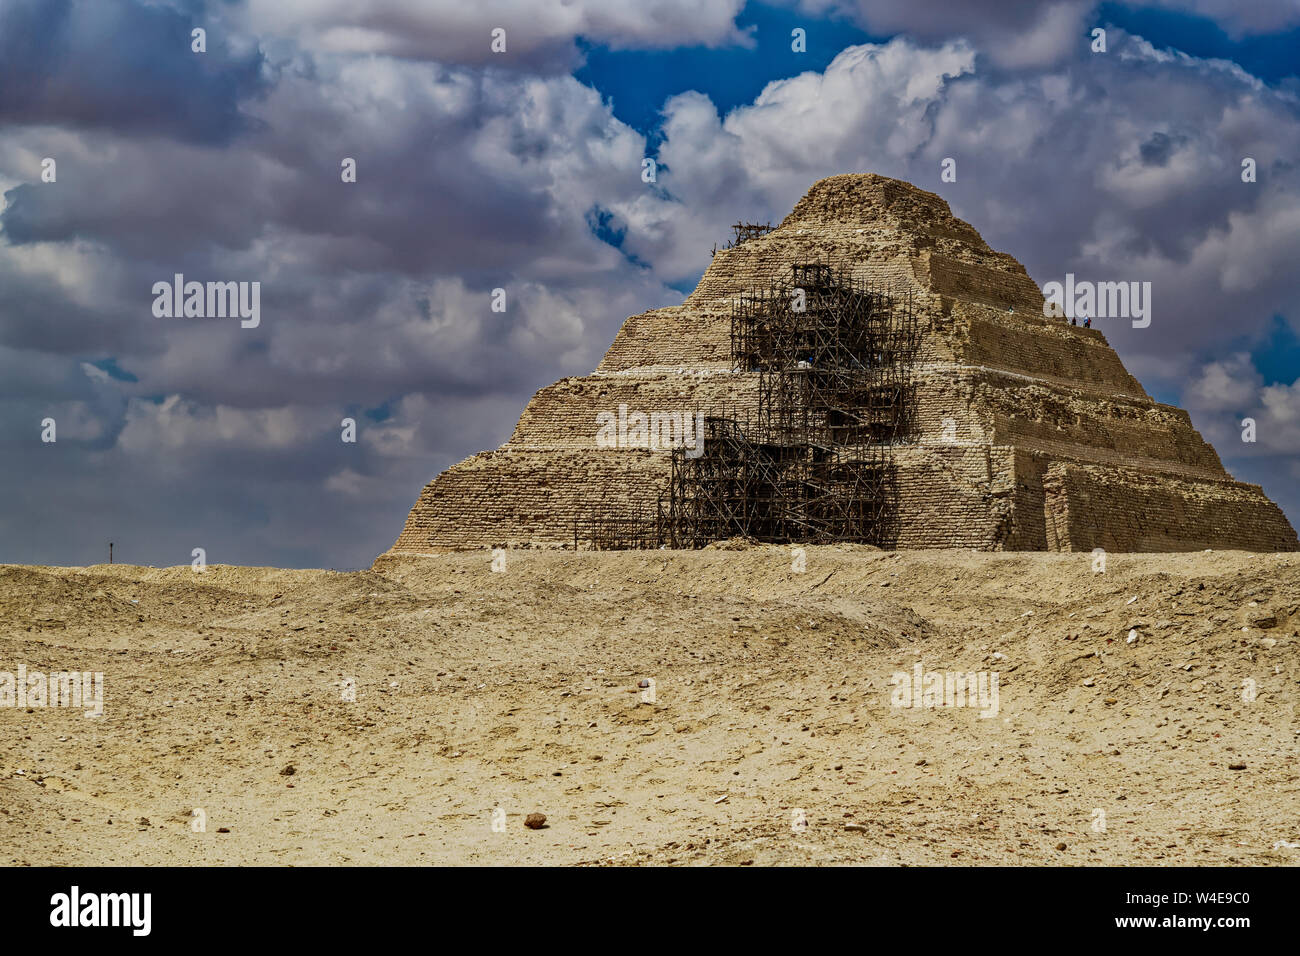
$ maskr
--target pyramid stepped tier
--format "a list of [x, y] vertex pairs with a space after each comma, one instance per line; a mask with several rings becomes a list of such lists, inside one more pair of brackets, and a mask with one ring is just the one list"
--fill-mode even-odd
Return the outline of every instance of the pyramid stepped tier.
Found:
[[[669, 374], [664, 372], [644, 373], [639, 370], [635, 373], [569, 378], [541, 390], [527, 406], [513, 434], [503, 450], [515, 451], [564, 449], [584, 453], [600, 449], [598, 415], [620, 416], [620, 408], [625, 406], [629, 415], [636, 412], [670, 414], [721, 416], [757, 406], [757, 374]], [[622, 446], [635, 447], [628, 435]]]
[[575, 524], [597, 512], [620, 517], [651, 513], [668, 486], [672, 456], [666, 442], [646, 442], [636, 426], [638, 412], [654, 422], [648, 431], [681, 438], [680, 419], [702, 414], [748, 420], [757, 415], [760, 376], [733, 366], [730, 316], [738, 298], [789, 279], [792, 265], [821, 263], [913, 306], [920, 338], [911, 366], [911, 436], [892, 450], [898, 510], [891, 545], [904, 548], [968, 547], [977, 549], [1160, 551], [1203, 549], [1298, 550], [1296, 531], [1258, 486], [1235, 481], [1181, 409], [1152, 400], [1098, 331], [1043, 316], [1043, 296], [1016, 259], [994, 251], [936, 195], [876, 175], [844, 175], [817, 182], [776, 229], [717, 252], [694, 292], [680, 305], [629, 317], [594, 373], [542, 388], [528, 404], [510, 440], [498, 450], [470, 457], [427, 484], [390, 554], [413, 554], [479, 547], [574, 547]]
[[597, 503], [632, 508], [647, 495], [647, 488], [659, 488], [669, 480], [669, 455], [642, 450], [590, 450], [581, 452], [507, 448], [476, 455], [453, 467], [425, 487], [392, 551], [399, 554], [474, 548], [573, 545], [575, 520], [586, 518]]

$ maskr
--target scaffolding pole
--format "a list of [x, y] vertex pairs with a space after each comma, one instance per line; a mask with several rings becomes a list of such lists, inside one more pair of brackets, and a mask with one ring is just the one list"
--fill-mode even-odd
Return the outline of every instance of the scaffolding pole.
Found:
[[757, 407], [752, 412], [705, 417], [704, 453], [693, 458], [683, 449], [673, 449], [668, 489], [658, 495], [652, 514], [592, 512], [584, 528], [575, 522], [575, 549], [581, 537], [597, 550], [651, 547], [698, 548], [733, 536], [783, 544], [869, 543], [887, 547], [896, 540], [898, 491], [892, 448], [915, 437], [914, 369], [920, 337], [911, 295], [898, 295], [851, 278], [823, 263], [793, 265], [788, 279], [748, 293], [733, 305], [730, 334], [733, 368], [759, 375]]

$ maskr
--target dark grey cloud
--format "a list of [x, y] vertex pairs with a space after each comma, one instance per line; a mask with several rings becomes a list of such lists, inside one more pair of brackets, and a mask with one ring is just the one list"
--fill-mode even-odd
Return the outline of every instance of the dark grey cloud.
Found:
[[199, 143], [223, 143], [248, 127], [248, 119], [240, 110], [241, 103], [264, 88], [261, 54], [255, 47], [236, 53], [220, 30], [208, 35], [206, 53], [192, 53], [191, 29], [208, 25], [200, 10], [188, 14], [172, 7], [122, 0], [4, 0], [0, 5], [0, 123], [46, 125], [67, 124], [82, 128], [108, 128], [125, 133], [161, 135]]
[[1163, 167], [1168, 165], [1170, 155], [1175, 145], [1175, 140], [1166, 133], [1158, 130], [1147, 140], [1140, 145], [1139, 150], [1143, 164]]
[[[0, 524], [0, 561], [97, 561], [107, 538], [116, 536], [122, 560], [185, 562], [192, 547], [206, 547], [212, 561], [359, 566], [389, 545], [423, 482], [467, 453], [503, 442], [531, 392], [557, 378], [591, 370], [626, 314], [679, 300], [657, 277], [596, 237], [587, 216], [595, 195], [626, 205], [641, 200], [642, 137], [615, 120], [599, 95], [570, 78], [303, 50], [279, 41], [260, 67], [266, 83], [231, 91], [200, 74], [177, 74], [167, 96], [201, 107], [210, 92], [231, 93], [223, 107], [193, 112], [211, 128], [189, 129], [147, 96], [140, 115], [114, 111], [142, 79], [139, 70], [111, 58], [149, 58], [127, 41], [103, 44], [100, 63], [59, 79], [69, 89], [102, 79], [94, 120], [60, 108], [57, 97], [13, 120], [0, 135], [0, 390], [0, 492], [11, 505]], [[242, 330], [236, 320], [155, 318], [152, 285], [178, 272], [193, 280], [258, 281], [262, 290], [260, 327]], [[72, 4], [50, 26], [76, 40], [96, 15]], [[212, 21], [197, 5], [184, 16], [165, 9], [120, 13], [113, 29], [127, 29], [133, 16]], [[349, 414], [359, 422], [359, 443], [340, 442], [340, 420]], [[58, 160], [57, 182], [40, 182], [40, 158]], [[342, 158], [357, 159], [358, 182], [341, 182]], [[57, 420], [58, 442], [40, 442], [40, 422]], [[490, 309], [495, 288], [506, 290], [507, 311]], [[233, 48], [258, 48], [236, 37]]]
[[[251, 31], [290, 38], [306, 48], [336, 53], [373, 54], [537, 73], [567, 72], [581, 63], [576, 38], [618, 49], [662, 49], [680, 46], [722, 46], [750, 43], [749, 34], [736, 26], [735, 19], [744, 7], [744, 0], [581, 0], [541, 3], [531, 0], [479, 0], [473, 4], [455, 0], [371, 0], [361, 3], [303, 0], [243, 0], [231, 15]], [[505, 39], [504, 52], [492, 46], [498, 30]]]

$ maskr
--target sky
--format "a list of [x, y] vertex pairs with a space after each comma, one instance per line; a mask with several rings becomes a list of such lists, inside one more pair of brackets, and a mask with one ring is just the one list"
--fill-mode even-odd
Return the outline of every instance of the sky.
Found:
[[[1152, 282], [1152, 324], [1101, 326], [1127, 366], [1155, 398], [1183, 406], [1237, 479], [1258, 483], [1300, 524], [1300, 0], [1146, 0], [1134, 3], [1006, 0], [475, 0], [0, 0], [0, 562], [77, 565], [107, 560], [158, 565], [188, 564], [199, 547], [209, 563], [350, 569], [365, 566], [392, 544], [423, 484], [451, 464], [506, 440], [531, 394], [564, 376], [589, 374], [628, 315], [681, 302], [736, 219], [778, 222], [819, 177], [876, 171], [938, 193], [996, 249], [1015, 255], [1040, 285], [1065, 277]], [[259, 282], [259, 320], [157, 316], [156, 283]], [[956, 159], [957, 181], [941, 182], [942, 159]], [[641, 181], [644, 157], [659, 164], [656, 183]], [[342, 419], [356, 420], [356, 442], [342, 441]], [[493, 289], [506, 289], [506, 311], [492, 311]], [[1256, 441], [1241, 440], [1245, 417], [1256, 421]], [[356, 182], [343, 182], [343, 160], [355, 160]], [[806, 51], [792, 49], [792, 30], [806, 32]]]

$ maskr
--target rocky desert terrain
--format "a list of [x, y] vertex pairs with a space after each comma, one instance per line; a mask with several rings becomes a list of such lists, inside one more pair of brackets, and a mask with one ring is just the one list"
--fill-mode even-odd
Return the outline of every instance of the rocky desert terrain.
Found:
[[[103, 672], [104, 716], [66, 708], [0, 706], [0, 861], [8, 865], [186, 864], [940, 865], [1293, 864], [1300, 860], [1300, 719], [1300, 554], [1112, 554], [1099, 574], [1091, 554], [884, 552], [865, 547], [807, 548], [802, 571], [788, 548], [727, 542], [698, 552], [509, 551], [496, 572], [490, 550], [384, 560], [363, 573], [232, 567], [0, 567], [0, 670]], [[926, 672], [998, 673], [998, 707], [897, 707], [892, 676], [920, 666]], [[546, 815], [541, 829], [524, 826], [531, 813]]]

